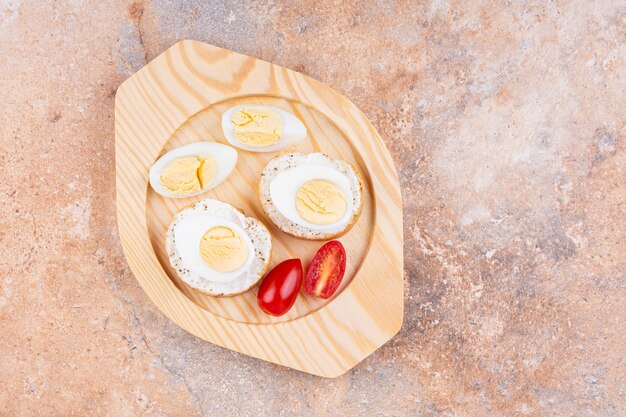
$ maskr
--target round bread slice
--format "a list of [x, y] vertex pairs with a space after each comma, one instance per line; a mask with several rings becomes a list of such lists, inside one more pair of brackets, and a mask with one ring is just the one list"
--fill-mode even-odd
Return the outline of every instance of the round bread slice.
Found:
[[[323, 153], [318, 152], [309, 154], [295, 153], [284, 154], [271, 160], [263, 170], [259, 186], [259, 196], [262, 208], [273, 223], [282, 231], [296, 237], [309, 240], [326, 240], [343, 235], [354, 225], [361, 213], [363, 206], [363, 182], [360, 175], [353, 165], [343, 160], [336, 160]], [[341, 173], [347, 180], [350, 190], [350, 195], [345, 196], [352, 199], [347, 219], [339, 224], [333, 224], [326, 226], [318, 226], [314, 228], [306, 225], [306, 221], [298, 222], [288, 218], [277, 208], [271, 196], [271, 185], [278, 175], [287, 170], [306, 164], [329, 167]], [[297, 196], [293, 195], [294, 201]]]
[[[257, 219], [245, 216], [242, 211], [224, 202], [209, 198], [201, 201], [188, 208], [182, 210], [176, 214], [169, 226], [166, 237], [166, 247], [170, 263], [182, 281], [191, 287], [211, 296], [232, 296], [240, 294], [250, 289], [263, 277], [270, 264], [272, 248], [271, 236], [265, 225]], [[233, 280], [226, 282], [211, 281], [209, 277], [203, 277], [186, 267], [177, 248], [176, 226], [187, 217], [204, 215], [222, 219], [237, 226], [244, 231], [250, 240], [253, 248], [252, 261], [242, 274]]]

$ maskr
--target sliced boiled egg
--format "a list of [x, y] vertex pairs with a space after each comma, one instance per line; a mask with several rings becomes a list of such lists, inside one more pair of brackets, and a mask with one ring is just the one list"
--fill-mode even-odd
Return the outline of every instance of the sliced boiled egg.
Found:
[[222, 127], [226, 138], [230, 144], [238, 148], [254, 152], [274, 152], [292, 146], [306, 138], [307, 130], [301, 120], [291, 113], [273, 106], [249, 104], [242, 104], [234, 107], [226, 111], [222, 117]]
[[151, 186], [157, 193], [170, 198], [182, 198], [196, 196], [215, 187], [224, 181], [232, 171], [237, 161], [237, 151], [229, 146], [213, 142], [197, 142], [179, 147], [165, 154], [154, 163], [150, 170], [149, 178]]
[[247, 217], [231, 205], [214, 199], [205, 199], [178, 213], [169, 226], [166, 239], [166, 245], [170, 262], [179, 277], [188, 285], [210, 295], [221, 296], [230, 296], [244, 292], [257, 283], [268, 268], [271, 258], [271, 237], [266, 227], [259, 220]]
[[363, 188], [360, 176], [354, 167], [346, 161], [333, 159], [322, 153], [301, 154], [291, 153], [273, 159], [263, 170], [260, 186], [260, 199], [262, 207], [274, 224], [286, 233], [299, 237], [312, 240], [323, 240], [338, 236], [346, 232], [356, 221], [362, 209], [363, 203]]

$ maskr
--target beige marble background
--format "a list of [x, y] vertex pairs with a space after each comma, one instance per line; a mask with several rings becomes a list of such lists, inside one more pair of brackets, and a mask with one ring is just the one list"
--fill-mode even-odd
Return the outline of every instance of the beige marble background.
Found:
[[[137, 416], [141, 415], [272, 416], [626, 416], [626, 4], [623, 0], [346, 2], [316, 2], [86, 1], [0, 1], [0, 416]], [[406, 315], [401, 333], [345, 376], [327, 381], [233, 353], [190, 336], [168, 321], [145, 296], [126, 265], [116, 230], [114, 176], [114, 96], [118, 84], [172, 44], [183, 38], [199, 39], [295, 69], [331, 85], [354, 101], [375, 124], [394, 157], [401, 180], [405, 207]]]

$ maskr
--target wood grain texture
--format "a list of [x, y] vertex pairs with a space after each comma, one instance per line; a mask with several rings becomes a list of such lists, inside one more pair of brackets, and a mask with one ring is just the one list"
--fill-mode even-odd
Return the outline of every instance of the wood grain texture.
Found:
[[[402, 325], [403, 307], [402, 211], [399, 185], [393, 163], [377, 132], [362, 113], [348, 100], [326, 85], [293, 71], [250, 57], [195, 41], [182, 41], [171, 47], [121, 85], [116, 96], [115, 119], [118, 228], [128, 263], [145, 292], [166, 315], [184, 329], [208, 341], [245, 354], [321, 376], [334, 377], [343, 374], [397, 333]], [[160, 155], [180, 145], [201, 140], [223, 142], [220, 121], [222, 112], [239, 103], [271, 104], [296, 114], [307, 126], [310, 138], [290, 150], [321, 151], [354, 164], [365, 179], [365, 205], [362, 215], [350, 232], [340, 238], [347, 250], [349, 264], [342, 288], [335, 298], [325, 301], [310, 297], [302, 292], [294, 308], [285, 316], [276, 318], [263, 314], [256, 305], [256, 287], [244, 294], [229, 298], [209, 297], [190, 288], [180, 281], [169, 265], [165, 251], [164, 235], [172, 216], [183, 207], [206, 197], [213, 197], [230, 203], [264, 222], [271, 231], [274, 248], [272, 266], [289, 257], [301, 257], [306, 265], [322, 242], [310, 242], [288, 236], [273, 226], [260, 207], [257, 191], [261, 172], [266, 163], [279, 153], [264, 154], [239, 151], [239, 160], [233, 174], [220, 186], [200, 196], [186, 199], [166, 199], [153, 192], [148, 185], [148, 169]]]

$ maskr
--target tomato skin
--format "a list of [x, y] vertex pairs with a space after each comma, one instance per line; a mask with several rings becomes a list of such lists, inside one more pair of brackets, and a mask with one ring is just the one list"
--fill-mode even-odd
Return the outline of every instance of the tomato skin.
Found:
[[263, 280], [260, 286], [257, 296], [258, 305], [265, 313], [275, 316], [280, 316], [286, 313], [294, 304], [302, 284], [303, 270], [302, 264], [300, 259], [290, 259], [282, 262], [272, 269]]
[[305, 280], [305, 290], [311, 295], [325, 299], [331, 298], [338, 288], [342, 280], [345, 273], [346, 263], [346, 254], [345, 249], [339, 241], [334, 240], [326, 243], [319, 249], [308, 268]]

